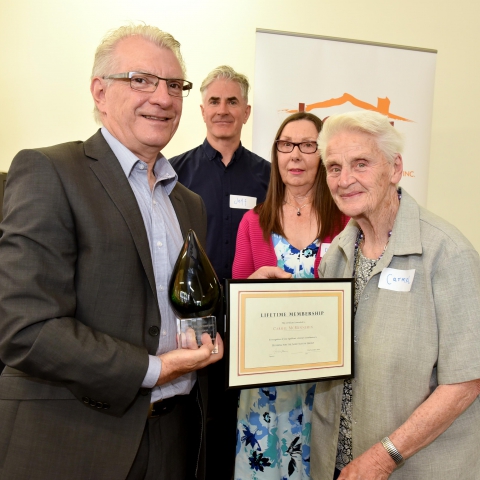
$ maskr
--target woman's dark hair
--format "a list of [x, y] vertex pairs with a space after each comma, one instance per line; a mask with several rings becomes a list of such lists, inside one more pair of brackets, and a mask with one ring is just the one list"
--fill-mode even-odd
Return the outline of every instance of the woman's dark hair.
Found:
[[[305, 112], [298, 112], [287, 117], [280, 126], [276, 134], [271, 153], [271, 174], [265, 202], [256, 206], [254, 210], [259, 216], [259, 221], [265, 241], [269, 240], [270, 234], [275, 233], [285, 237], [282, 225], [284, 200], [286, 187], [281, 178], [278, 165], [278, 155], [275, 142], [279, 139], [286, 125], [294, 121], [307, 120], [314, 124], [318, 134], [322, 128], [322, 121], [316, 115]], [[322, 161], [320, 161], [313, 188], [313, 196], [312, 205], [316, 215], [319, 228], [316, 236], [320, 240], [341, 230], [343, 226], [342, 215], [332, 198], [326, 182], [326, 171]]]

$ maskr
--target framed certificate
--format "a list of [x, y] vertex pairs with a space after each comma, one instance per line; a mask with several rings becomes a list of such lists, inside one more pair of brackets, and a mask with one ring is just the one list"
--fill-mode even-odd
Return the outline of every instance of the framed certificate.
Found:
[[225, 351], [227, 388], [248, 388], [269, 385], [307, 382], [338, 378], [347, 378], [353, 375], [353, 279], [271, 279], [267, 280], [226, 280], [226, 334]]

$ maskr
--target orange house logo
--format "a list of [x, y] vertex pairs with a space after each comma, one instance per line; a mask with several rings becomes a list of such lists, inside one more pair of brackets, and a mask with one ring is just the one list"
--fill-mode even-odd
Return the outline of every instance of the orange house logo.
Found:
[[341, 97], [328, 100], [307, 105], [304, 103], [299, 103], [299, 107], [298, 110], [292, 110], [286, 109], [282, 110], [290, 114], [302, 111], [310, 112], [311, 110], [338, 106], [349, 103], [361, 109], [375, 111], [387, 116], [389, 119], [410, 122], [414, 121], [394, 114], [390, 112], [390, 101], [387, 97], [383, 98], [377, 98], [377, 106], [363, 101], [345, 92]]
[[[394, 124], [394, 120], [409, 122], [413, 122], [413, 120], [394, 114], [390, 112], [390, 101], [388, 97], [382, 98], [377, 98], [377, 106], [363, 101], [345, 92], [341, 97], [328, 100], [307, 105], [304, 103], [299, 103], [299, 107], [298, 110], [283, 109], [287, 113], [291, 114], [304, 111], [309, 112], [312, 110], [317, 109], [333, 107], [342, 105], [346, 103], [350, 103], [355, 106], [362, 109], [379, 112], [392, 120], [391, 123]], [[415, 177], [415, 170], [403, 171], [403, 176], [413, 178]]]

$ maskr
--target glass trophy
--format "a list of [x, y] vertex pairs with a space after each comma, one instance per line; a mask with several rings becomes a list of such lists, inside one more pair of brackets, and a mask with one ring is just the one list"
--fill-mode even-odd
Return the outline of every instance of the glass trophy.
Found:
[[204, 332], [210, 334], [215, 348], [212, 353], [217, 353], [216, 336], [217, 331], [216, 318], [213, 314], [221, 296], [221, 290], [218, 278], [194, 231], [189, 230], [173, 270], [169, 286], [169, 295], [170, 303], [177, 319], [178, 348], [195, 348], [202, 345], [201, 337]]

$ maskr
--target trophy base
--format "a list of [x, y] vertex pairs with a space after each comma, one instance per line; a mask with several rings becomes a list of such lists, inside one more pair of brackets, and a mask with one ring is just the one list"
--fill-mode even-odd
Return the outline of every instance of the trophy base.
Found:
[[213, 353], [218, 353], [218, 347], [216, 343], [216, 335], [217, 333], [216, 316], [208, 316], [206, 317], [202, 317], [186, 319], [177, 319], [178, 348], [185, 348], [190, 349], [195, 348], [199, 348], [202, 344], [201, 338], [203, 333], [208, 333], [211, 337], [214, 348]]

